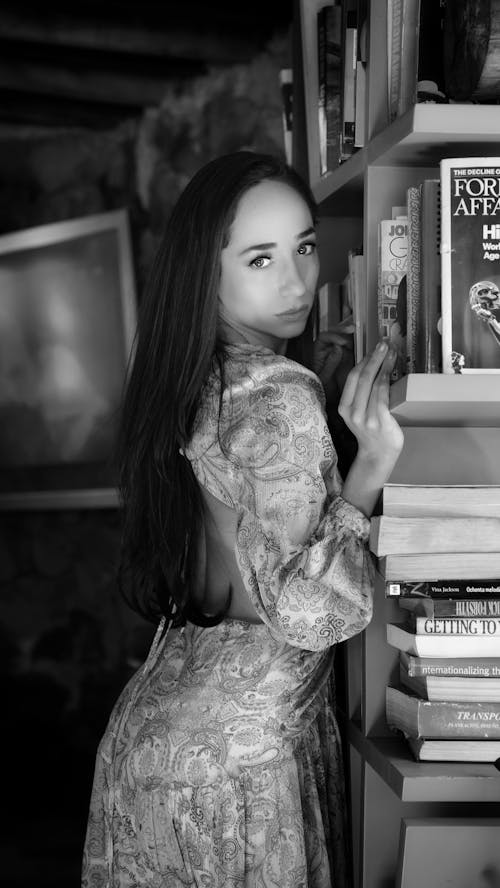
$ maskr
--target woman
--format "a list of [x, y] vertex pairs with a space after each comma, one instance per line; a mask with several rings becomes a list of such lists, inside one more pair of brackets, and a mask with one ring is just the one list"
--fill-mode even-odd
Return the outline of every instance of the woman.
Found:
[[135, 604], [162, 619], [149, 658], [121, 695], [99, 748], [84, 859], [83, 886], [211, 886], [343, 888], [347, 883], [344, 843], [344, 804], [339, 742], [332, 704], [332, 669], [335, 644], [361, 631], [370, 620], [372, 608], [372, 568], [367, 548], [368, 518], [401, 450], [403, 435], [388, 410], [388, 383], [395, 356], [383, 342], [348, 375], [338, 410], [357, 440], [357, 454], [344, 482], [340, 478], [323, 408], [324, 392], [316, 374], [285, 355], [293, 341], [297, 353], [314, 303], [318, 273], [314, 200], [304, 182], [285, 163], [265, 155], [240, 152], [213, 161], [196, 174], [173, 210], [141, 310], [136, 351], [124, 405], [120, 457], [124, 518], [122, 580]]

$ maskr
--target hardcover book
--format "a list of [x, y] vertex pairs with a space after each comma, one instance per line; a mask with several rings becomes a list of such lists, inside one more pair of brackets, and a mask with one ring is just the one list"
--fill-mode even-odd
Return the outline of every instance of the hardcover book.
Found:
[[440, 180], [424, 180], [421, 186], [421, 265], [420, 282], [421, 292], [417, 317], [416, 358], [415, 372], [433, 373], [440, 372], [442, 367], [442, 339], [440, 330], [441, 310], [441, 268], [440, 245]]
[[408, 618], [408, 627], [418, 635], [432, 635], [451, 636], [455, 635], [480, 637], [481, 636], [500, 636], [500, 617], [434, 617], [420, 616], [411, 614]]
[[418, 634], [409, 626], [405, 624], [387, 623], [386, 627], [387, 641], [390, 645], [409, 654], [420, 657], [451, 658], [495, 658], [500, 657], [500, 634], [467, 635], [453, 634], [449, 635], [429, 634]]
[[388, 219], [379, 221], [378, 238], [378, 313], [379, 335], [390, 340], [397, 352], [396, 363], [391, 377], [394, 381], [407, 373], [407, 348], [406, 335], [407, 321], [406, 282], [408, 243], [408, 223], [406, 218]]
[[441, 196], [442, 327], [443, 353], [443, 371], [447, 373], [500, 373], [500, 157], [444, 158], [440, 164]]
[[407, 517], [403, 518], [385, 515], [371, 518], [369, 543], [371, 551], [379, 557], [391, 554], [447, 553], [459, 551], [476, 552], [491, 552], [500, 551], [500, 518], [468, 517]]
[[[500, 598], [500, 579], [489, 579], [473, 580], [450, 579], [433, 581], [388, 581], [385, 585], [386, 597], [399, 597], [401, 607], [403, 600], [421, 602], [425, 609], [423, 612], [430, 616], [434, 615], [434, 607], [443, 600], [443, 605], [450, 599], [449, 606], [453, 607], [454, 603], [468, 598], [484, 600]], [[440, 615], [451, 615], [441, 610]], [[405, 605], [410, 609], [412, 604]], [[431, 612], [428, 606], [433, 608]]]
[[400, 663], [408, 675], [419, 678], [427, 676], [469, 678], [493, 679], [500, 679], [500, 658], [492, 657], [419, 657], [400, 650], [399, 658]]
[[436, 599], [416, 596], [408, 597], [399, 597], [399, 604], [400, 608], [407, 611], [416, 616], [431, 618], [487, 617], [500, 618], [500, 598], [485, 598], [481, 599], [463, 598], [456, 598]]
[[429, 517], [434, 516], [455, 517], [475, 516], [480, 517], [500, 517], [500, 485], [439, 485], [388, 483], [383, 487], [383, 514], [399, 517]]
[[444, 576], [450, 579], [461, 580], [472, 579], [476, 580], [485, 579], [500, 574], [500, 552], [466, 552], [407, 554], [390, 554], [377, 559], [377, 566], [379, 571], [386, 580], [395, 582], [420, 580], [435, 581]]
[[417, 761], [474, 762], [496, 762], [500, 755], [500, 740], [434, 740], [423, 738], [407, 738], [408, 745]]
[[471, 702], [427, 701], [396, 688], [388, 687], [386, 691], [386, 716], [389, 727], [401, 731], [406, 737], [453, 738], [500, 739], [500, 702]]
[[406, 281], [407, 321], [406, 337], [407, 345], [407, 373], [417, 373], [417, 353], [418, 317], [420, 312], [421, 290], [421, 186], [410, 186], [407, 190], [408, 247]]
[[322, 7], [317, 13], [318, 33], [318, 79], [319, 89], [318, 112], [320, 159], [320, 174], [324, 175], [338, 166], [340, 158], [341, 110], [341, 59], [342, 11], [340, 6], [334, 6], [330, 4]]
[[410, 675], [401, 667], [400, 672], [400, 681], [403, 686], [422, 698], [430, 701], [483, 702], [500, 702], [500, 679], [488, 678], [477, 678], [434, 676], [418, 677]]

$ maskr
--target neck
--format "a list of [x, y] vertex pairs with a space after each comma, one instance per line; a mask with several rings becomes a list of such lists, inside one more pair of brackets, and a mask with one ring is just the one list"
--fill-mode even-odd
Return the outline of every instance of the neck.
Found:
[[286, 351], [288, 341], [285, 339], [280, 339], [245, 326], [234, 323], [221, 320], [219, 324], [219, 330], [221, 338], [228, 343], [246, 343], [271, 349], [277, 354], [284, 355]]

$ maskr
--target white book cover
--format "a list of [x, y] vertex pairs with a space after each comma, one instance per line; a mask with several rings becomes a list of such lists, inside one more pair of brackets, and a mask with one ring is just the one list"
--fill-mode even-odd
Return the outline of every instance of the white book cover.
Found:
[[500, 373], [500, 157], [478, 157], [446, 158], [440, 162], [441, 194], [441, 252], [443, 372], [451, 374], [480, 373]]

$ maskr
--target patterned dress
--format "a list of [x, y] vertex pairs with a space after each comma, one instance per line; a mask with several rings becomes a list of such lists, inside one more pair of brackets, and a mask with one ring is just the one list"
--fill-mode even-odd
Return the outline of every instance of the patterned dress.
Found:
[[361, 631], [371, 619], [373, 570], [367, 547], [369, 521], [342, 498], [336, 456], [326, 422], [321, 384], [312, 372], [270, 350], [246, 345], [231, 346], [220, 400], [221, 379], [215, 371], [207, 386], [187, 454], [200, 484], [237, 514], [235, 555], [246, 590], [262, 622], [227, 619], [215, 627], [202, 628], [189, 624], [157, 639], [144, 666], [134, 675], [117, 702], [98, 751], [84, 855], [82, 887], [88, 888], [237, 888], [344, 888], [348, 884], [345, 859], [345, 809], [340, 748], [333, 708], [332, 668], [335, 644]]

